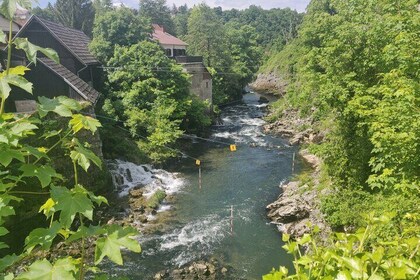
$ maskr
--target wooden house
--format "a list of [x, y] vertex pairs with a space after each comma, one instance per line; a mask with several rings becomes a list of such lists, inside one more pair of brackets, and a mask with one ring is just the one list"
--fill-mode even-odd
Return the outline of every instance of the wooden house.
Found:
[[[39, 96], [53, 97], [62, 95], [70, 97], [80, 101], [85, 101], [95, 105], [99, 97], [99, 92], [94, 89], [99, 87], [102, 72], [99, 61], [89, 52], [88, 47], [90, 39], [81, 31], [66, 27], [60, 24], [49, 21], [34, 15], [32, 15], [23, 27], [17, 32], [16, 37], [28, 38], [30, 42], [41, 47], [54, 49], [58, 53], [61, 63], [57, 63], [39, 53], [37, 63], [30, 63], [26, 59], [23, 51], [13, 50], [12, 66], [24, 65], [31, 69], [25, 76], [28, 80], [34, 84], [33, 96], [17, 89], [5, 106], [8, 111], [16, 111], [20, 112], [29, 111], [33, 108], [35, 99]], [[4, 60], [3, 65], [7, 62]]]

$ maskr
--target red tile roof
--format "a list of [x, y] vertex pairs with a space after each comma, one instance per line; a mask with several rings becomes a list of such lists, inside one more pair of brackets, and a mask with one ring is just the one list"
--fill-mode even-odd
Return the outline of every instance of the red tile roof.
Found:
[[152, 35], [153, 35], [153, 39], [158, 41], [160, 44], [173, 45], [184, 46], [186, 46], [189, 45], [176, 37], [168, 33], [164, 32], [164, 28], [156, 24], [153, 24], [153, 27], [154, 31]]

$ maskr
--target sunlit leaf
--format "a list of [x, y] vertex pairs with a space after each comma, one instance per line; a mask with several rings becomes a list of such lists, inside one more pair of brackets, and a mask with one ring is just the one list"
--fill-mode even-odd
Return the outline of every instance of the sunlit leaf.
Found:
[[101, 126], [100, 122], [96, 119], [89, 116], [85, 116], [80, 114], [76, 114], [72, 116], [72, 118], [69, 123], [74, 133], [76, 133], [83, 129], [89, 130], [93, 133], [95, 133], [100, 126], [101, 128]]
[[74, 280], [77, 268], [73, 259], [68, 258], [57, 260], [55, 264], [53, 265], [46, 259], [34, 262], [33, 264], [29, 266], [27, 271], [21, 274], [14, 279], [19, 280], [56, 280]]
[[41, 166], [30, 164], [25, 164], [20, 167], [20, 170], [23, 172], [22, 177], [37, 177], [39, 180], [43, 189], [44, 188], [46, 187], [51, 183], [52, 179], [53, 178], [57, 178], [62, 179], [62, 176], [55, 171], [51, 166]]
[[51, 186], [51, 198], [55, 201], [56, 205], [54, 207], [57, 212], [60, 211], [60, 221], [66, 228], [70, 228], [77, 214], [80, 214], [92, 221], [93, 215], [93, 206], [92, 202], [85, 193], [78, 191], [71, 191], [63, 187]]
[[95, 264], [99, 264], [103, 259], [104, 257], [108, 257], [111, 261], [122, 266], [123, 262], [121, 254], [121, 247], [126, 248], [131, 251], [138, 253], [142, 250], [137, 240], [131, 239], [138, 234], [137, 230], [129, 227], [123, 228], [117, 225], [112, 225], [107, 228], [107, 235], [104, 237], [98, 239], [96, 243], [95, 256]]
[[36, 59], [38, 51], [39, 52], [43, 53], [45, 56], [51, 59], [57, 63], [59, 63], [59, 59], [58, 55], [55, 50], [48, 48], [43, 48], [35, 45], [29, 42], [27, 38], [17, 38], [13, 41], [17, 49], [21, 49], [22, 50], [26, 53], [28, 60], [36, 64]]
[[72, 117], [72, 111], [78, 111], [82, 109], [80, 103], [75, 100], [62, 96], [51, 99], [41, 96], [37, 99], [39, 99], [38, 112], [41, 117], [43, 117], [49, 113], [49, 112], [53, 112], [63, 117]]
[[53, 242], [56, 237], [61, 229], [61, 224], [55, 221], [51, 226], [50, 228], [39, 228], [34, 230], [26, 237], [25, 242], [25, 249], [29, 254], [36, 246], [40, 246], [41, 250], [48, 250], [50, 249]]

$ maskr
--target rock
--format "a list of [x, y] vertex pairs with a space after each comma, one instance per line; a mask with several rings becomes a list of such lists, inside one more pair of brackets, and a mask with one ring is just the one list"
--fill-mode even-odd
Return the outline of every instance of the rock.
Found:
[[194, 265], [194, 268], [200, 271], [205, 271], [207, 269], [207, 265], [206, 264], [198, 263]]
[[256, 80], [251, 84], [250, 83], [250, 88], [256, 91], [276, 94], [280, 95], [285, 93], [285, 89], [287, 85], [287, 83], [285, 79], [284, 79], [280, 76], [273, 73], [262, 73], [258, 75]]
[[141, 214], [145, 213], [145, 207], [142, 205], [140, 206], [136, 209], [133, 210], [133, 211]]
[[287, 136], [285, 137], [293, 136], [295, 134], [294, 130], [281, 128], [278, 128], [276, 131], [276, 133], [282, 136]]
[[260, 103], [269, 103], [269, 102], [268, 98], [264, 97], [265, 96], [260, 96], [260, 97], [258, 101]]
[[296, 133], [289, 141], [290, 145], [298, 145], [303, 143], [305, 138], [305, 133], [303, 132], [299, 132], [301, 133]]
[[133, 198], [139, 198], [143, 196], [143, 192], [140, 188], [136, 187], [129, 191], [130, 196]]
[[133, 181], [130, 169], [127, 168], [125, 171], [126, 179], [127, 177], [128, 182], [133, 182]]
[[228, 271], [228, 269], [224, 267], [221, 269], [221, 273], [224, 274], [226, 274]]
[[[283, 193], [276, 201], [267, 206], [268, 216], [278, 227], [279, 231], [289, 234], [294, 238], [303, 236], [305, 233], [309, 233], [311, 229], [307, 225], [309, 223], [313, 225], [318, 225], [321, 230], [326, 236], [330, 229], [327, 225], [318, 206], [319, 204], [318, 192], [317, 190], [306, 185], [301, 186], [300, 182], [291, 182], [281, 186]], [[314, 176], [318, 176], [319, 172], [314, 172]]]
[[309, 212], [305, 202], [298, 199], [287, 198], [278, 203], [279, 207], [272, 210], [267, 214], [271, 219], [277, 223], [289, 223], [305, 218], [309, 216]]
[[321, 164], [321, 160], [317, 156], [312, 154], [307, 150], [303, 150], [299, 152], [301, 153], [300, 154], [305, 160], [307, 162], [315, 169], [317, 169], [319, 168]]
[[144, 215], [140, 215], [142, 216], [139, 216], [139, 221], [142, 223], [147, 223], [148, 222], [148, 218]]

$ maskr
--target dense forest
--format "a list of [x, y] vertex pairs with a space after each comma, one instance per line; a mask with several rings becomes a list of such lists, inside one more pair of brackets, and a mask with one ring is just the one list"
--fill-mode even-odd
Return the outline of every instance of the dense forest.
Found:
[[[261, 73], [274, 73], [288, 83], [284, 97], [273, 107], [272, 121], [282, 118], [285, 111], [295, 110], [298, 117], [311, 119], [313, 129], [326, 135], [322, 144], [312, 144], [309, 148], [324, 160], [323, 171], [327, 177], [318, 188], [330, 188], [330, 194], [322, 199], [321, 206], [327, 220], [336, 230], [353, 232], [354, 228], [365, 227], [349, 238], [339, 234], [330, 241], [336, 246], [313, 252], [313, 256], [297, 262], [297, 273], [306, 274], [308, 268], [313, 278], [329, 277], [347, 279], [362, 279], [366, 277], [378, 277], [374, 279], [414, 279], [419, 276], [419, 231], [420, 121], [420, 58], [420, 22], [418, 1], [343, 1], [315, 0], [310, 3], [297, 37], [282, 50], [272, 55], [261, 69]], [[359, 250], [353, 250], [352, 245], [345, 249], [341, 243], [353, 244], [360, 242]], [[389, 215], [384, 221], [374, 220], [371, 215], [380, 216], [385, 213]], [[366, 234], [361, 241], [359, 233]]]

